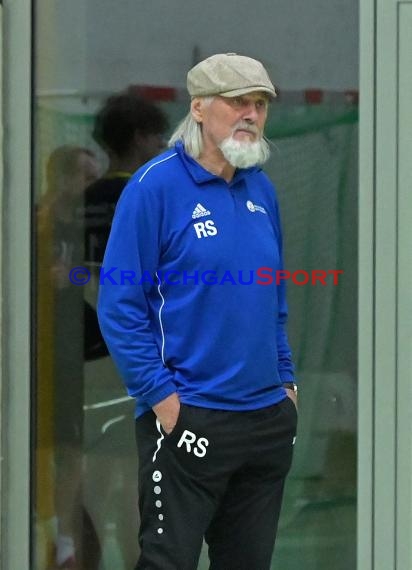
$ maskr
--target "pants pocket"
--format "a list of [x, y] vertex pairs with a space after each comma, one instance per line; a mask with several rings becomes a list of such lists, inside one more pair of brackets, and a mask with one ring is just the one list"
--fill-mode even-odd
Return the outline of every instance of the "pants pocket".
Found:
[[186, 424], [186, 419], [185, 421], [186, 413], [186, 405], [181, 403], [179, 412], [177, 420], [175, 425], [171, 432], [168, 434], [165, 432], [162, 426], [160, 426], [161, 431], [164, 436], [166, 442], [177, 440], [183, 432]]

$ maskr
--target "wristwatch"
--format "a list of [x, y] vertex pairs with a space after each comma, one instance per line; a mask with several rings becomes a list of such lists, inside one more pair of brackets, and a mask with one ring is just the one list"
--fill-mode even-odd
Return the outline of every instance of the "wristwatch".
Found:
[[285, 389], [288, 389], [293, 390], [296, 395], [298, 392], [298, 387], [296, 383], [292, 382], [287, 382], [282, 384]]

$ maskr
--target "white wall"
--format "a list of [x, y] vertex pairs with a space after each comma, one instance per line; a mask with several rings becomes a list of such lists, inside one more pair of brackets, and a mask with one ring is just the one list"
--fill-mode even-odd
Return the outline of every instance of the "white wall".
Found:
[[296, 90], [314, 87], [333, 90], [354, 89], [358, 84], [358, 0], [208, 0], [121, 0], [117, 2], [109, 0], [38, 0], [36, 9], [38, 57], [37, 88], [42, 91], [47, 90], [114, 91], [130, 83], [184, 86], [186, 72], [192, 65], [196, 45], [201, 58], [222, 51], [235, 51], [260, 58], [266, 64], [275, 83], [283, 90]]

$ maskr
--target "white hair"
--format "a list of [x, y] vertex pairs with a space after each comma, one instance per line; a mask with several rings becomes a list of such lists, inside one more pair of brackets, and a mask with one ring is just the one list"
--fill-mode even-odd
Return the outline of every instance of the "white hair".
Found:
[[[184, 145], [186, 153], [196, 159], [199, 157], [203, 149], [203, 143], [201, 123], [198, 123], [193, 117], [191, 111], [189, 111], [185, 118], [180, 122], [171, 136], [168, 142], [168, 146], [171, 147], [178, 141], [182, 141]], [[213, 101], [214, 97], [212, 95], [207, 97], [202, 97], [202, 101], [204, 105], [208, 105]]]

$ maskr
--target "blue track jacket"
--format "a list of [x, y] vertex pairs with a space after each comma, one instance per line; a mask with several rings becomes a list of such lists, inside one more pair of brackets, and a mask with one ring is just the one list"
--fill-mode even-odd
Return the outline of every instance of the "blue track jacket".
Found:
[[195, 406], [238, 411], [256, 409], [274, 404], [286, 396], [281, 382], [294, 381], [293, 366], [285, 329], [287, 310], [284, 281], [276, 286], [276, 271], [282, 269], [282, 240], [277, 201], [272, 183], [259, 168], [238, 169], [230, 183], [206, 170], [185, 152], [182, 143], [177, 143], [175, 147], [147, 163], [136, 172], [123, 192], [117, 206], [100, 276], [98, 314], [102, 333], [129, 393], [137, 400], [136, 417], [176, 391], [181, 402]]

